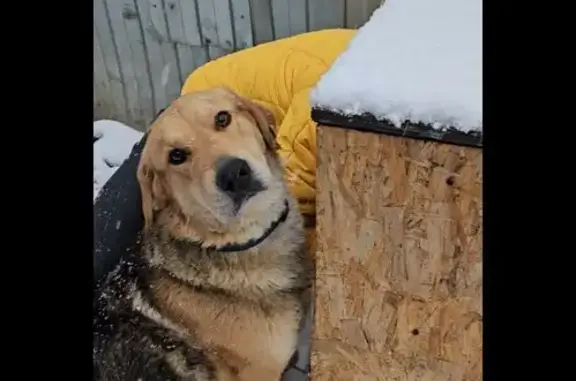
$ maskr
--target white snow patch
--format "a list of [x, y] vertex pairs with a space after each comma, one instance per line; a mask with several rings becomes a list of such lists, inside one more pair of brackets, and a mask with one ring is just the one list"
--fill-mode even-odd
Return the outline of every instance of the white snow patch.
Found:
[[349, 45], [319, 82], [311, 94], [312, 107], [327, 109], [346, 115], [358, 115], [369, 113], [380, 119], [387, 119], [399, 127], [405, 121], [422, 122], [441, 129], [447, 126], [452, 126], [466, 132], [472, 130], [482, 130], [482, 0], [387, 0], [373, 14], [370, 19], [358, 32]]
[[122, 123], [111, 120], [100, 120], [94, 122], [94, 127], [93, 136], [99, 139], [93, 144], [94, 148], [93, 164], [94, 184], [94, 201], [100, 190], [117, 169], [129, 155], [133, 147], [142, 137], [143, 133], [136, 130]]

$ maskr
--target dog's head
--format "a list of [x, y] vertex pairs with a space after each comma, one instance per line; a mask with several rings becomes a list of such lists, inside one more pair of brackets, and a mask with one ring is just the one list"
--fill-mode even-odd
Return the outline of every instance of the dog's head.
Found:
[[287, 193], [283, 181], [283, 173], [275, 152], [276, 146], [273, 130], [274, 118], [270, 112], [253, 102], [223, 88], [217, 88], [188, 94], [175, 101], [159, 116], [150, 129], [138, 170], [138, 178], [141, 187], [145, 225], [150, 228], [158, 214], [164, 214], [164, 223], [177, 220], [179, 226], [194, 225], [196, 234], [203, 236], [209, 234], [238, 236], [243, 231], [247, 236], [259, 234], [248, 230], [264, 227], [285, 210]]

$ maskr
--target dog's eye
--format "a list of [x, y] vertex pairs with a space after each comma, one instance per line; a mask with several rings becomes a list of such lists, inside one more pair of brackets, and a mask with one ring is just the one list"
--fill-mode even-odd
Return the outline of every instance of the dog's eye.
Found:
[[217, 128], [222, 129], [226, 128], [231, 122], [232, 116], [231, 118], [231, 114], [227, 111], [220, 111], [216, 114], [215, 119], [215, 124]]
[[168, 160], [170, 164], [174, 165], [178, 165], [183, 163], [186, 161], [189, 154], [186, 150], [178, 148], [175, 148], [169, 151]]

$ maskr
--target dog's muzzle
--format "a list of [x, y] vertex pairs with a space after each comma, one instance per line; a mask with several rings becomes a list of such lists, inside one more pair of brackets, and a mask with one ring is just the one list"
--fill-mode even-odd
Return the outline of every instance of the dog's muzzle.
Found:
[[265, 189], [262, 183], [255, 177], [253, 172], [248, 163], [242, 159], [234, 157], [221, 157], [216, 164], [216, 186], [232, 200], [235, 206], [236, 210], [239, 210], [243, 203], [251, 197]]

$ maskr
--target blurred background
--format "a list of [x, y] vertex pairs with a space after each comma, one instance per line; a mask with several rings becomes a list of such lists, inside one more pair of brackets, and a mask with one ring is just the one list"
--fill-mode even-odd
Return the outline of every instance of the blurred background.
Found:
[[383, 0], [94, 0], [94, 120], [113, 119], [143, 131], [158, 111], [179, 95], [184, 80], [196, 68], [206, 62], [235, 51], [273, 40], [308, 31], [339, 27], [356, 28], [362, 25]]

